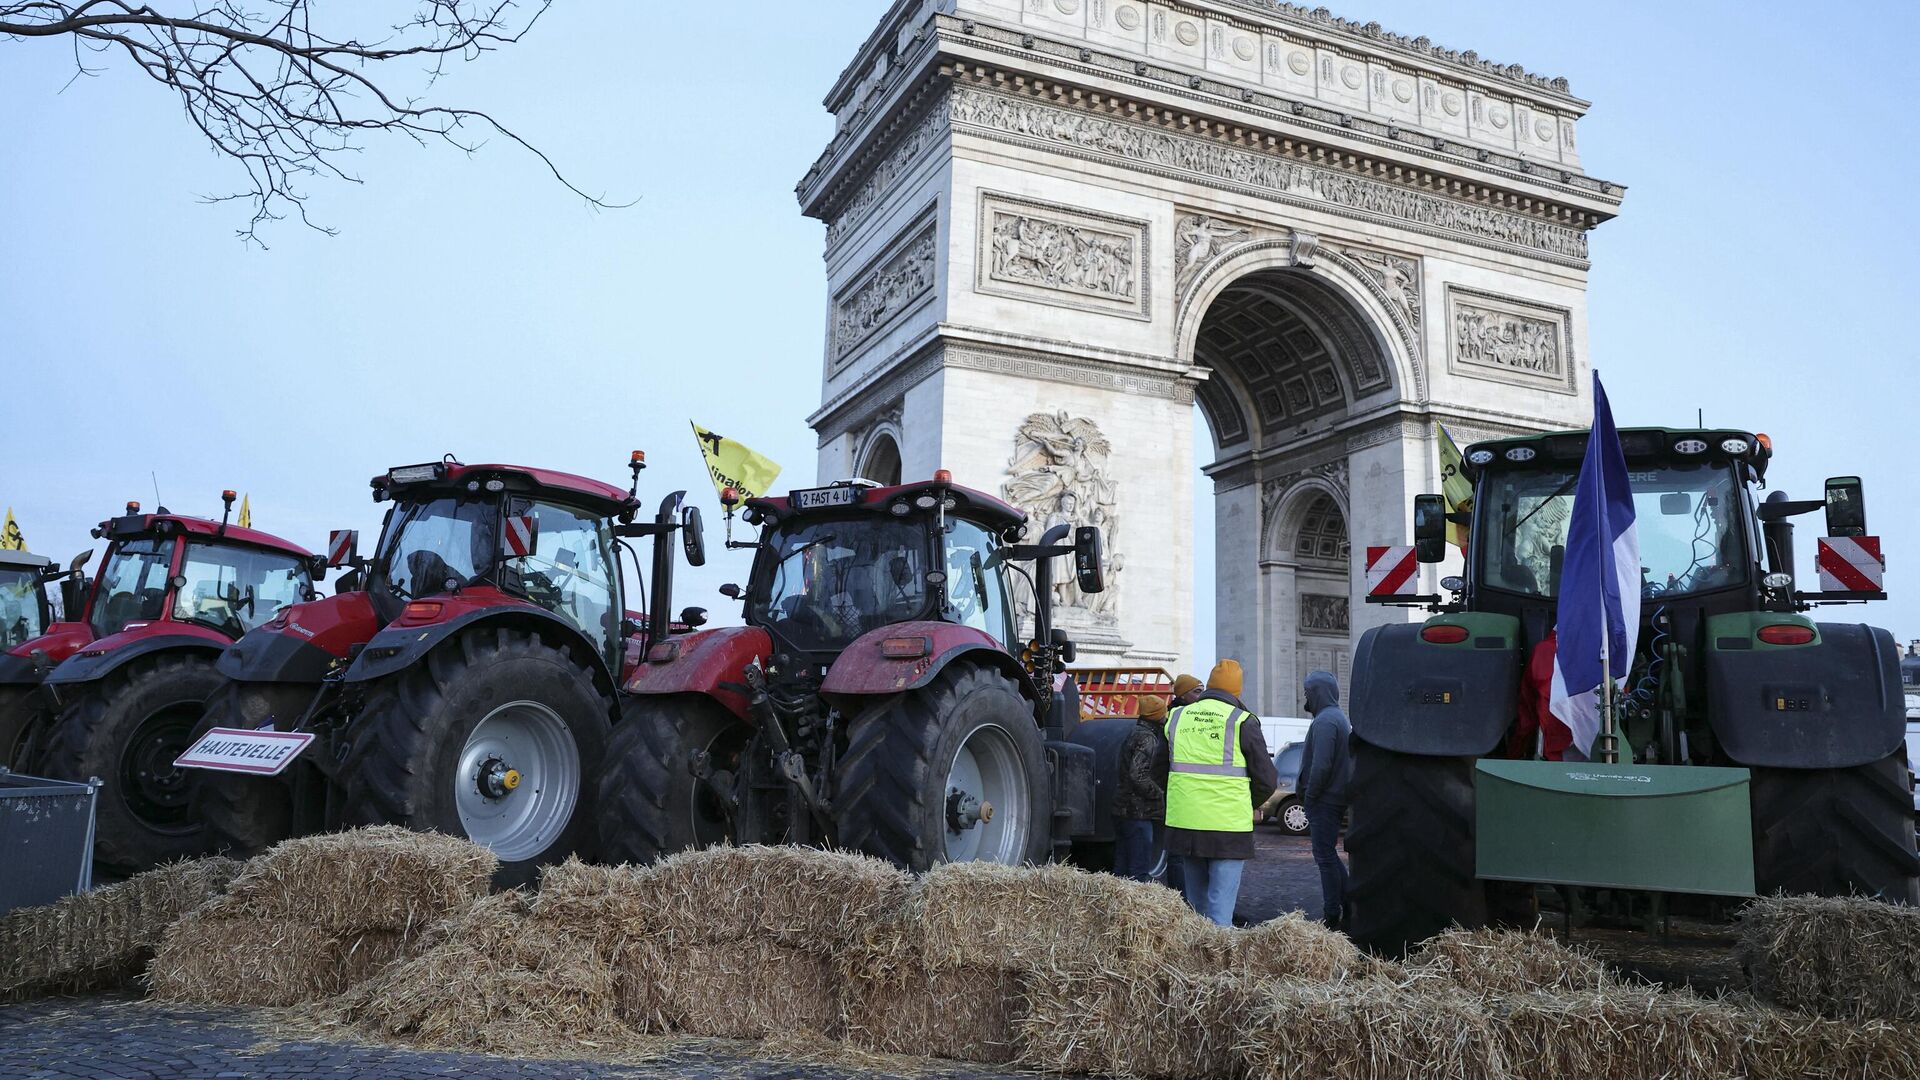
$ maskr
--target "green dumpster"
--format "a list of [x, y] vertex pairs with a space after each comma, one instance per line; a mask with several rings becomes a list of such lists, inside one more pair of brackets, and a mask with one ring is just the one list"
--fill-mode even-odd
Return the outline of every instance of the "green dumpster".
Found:
[[1479, 760], [1475, 773], [1478, 877], [1483, 879], [1728, 896], [1752, 896], [1754, 890], [1749, 771], [1736, 768], [1497, 760]]

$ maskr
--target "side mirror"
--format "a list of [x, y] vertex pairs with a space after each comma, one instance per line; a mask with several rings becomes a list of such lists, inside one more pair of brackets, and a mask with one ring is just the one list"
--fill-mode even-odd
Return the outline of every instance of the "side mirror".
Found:
[[1444, 560], [1446, 543], [1446, 511], [1444, 498], [1437, 494], [1423, 494], [1415, 496], [1413, 532], [1417, 560], [1422, 563], [1437, 563]]
[[324, 581], [329, 564], [326, 556], [316, 555], [308, 560], [308, 571], [311, 581], [316, 583]]
[[737, 584], [731, 583], [727, 583], [720, 586], [718, 590], [722, 595], [734, 600], [740, 600], [744, 594], [742, 588]]
[[684, 554], [689, 566], [698, 567], [705, 565], [706, 553], [702, 518], [698, 506], [689, 505], [682, 508], [681, 537]]
[[1090, 594], [1104, 591], [1102, 534], [1097, 526], [1080, 526], [1075, 530], [1074, 561], [1077, 586], [1081, 592]]
[[329, 533], [327, 552], [324, 562], [326, 566], [333, 567], [350, 566], [356, 564], [359, 559], [357, 547], [359, 534], [357, 530], [334, 530]]
[[1830, 477], [1825, 484], [1825, 515], [1828, 535], [1836, 537], [1865, 535], [1867, 531], [1862, 484], [1858, 476]]
[[504, 520], [504, 529], [502, 535], [502, 555], [509, 559], [531, 556], [537, 553], [539, 529], [537, 515], [508, 515]]
[[363, 571], [359, 568], [355, 567], [349, 569], [336, 580], [334, 592], [338, 595], [349, 592], [359, 591], [362, 586]]

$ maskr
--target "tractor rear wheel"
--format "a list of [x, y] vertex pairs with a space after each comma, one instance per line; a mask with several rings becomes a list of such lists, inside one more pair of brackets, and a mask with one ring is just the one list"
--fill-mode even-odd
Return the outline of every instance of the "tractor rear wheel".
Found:
[[1862, 895], [1902, 904], [1920, 904], [1920, 857], [1916, 857], [1913, 799], [1908, 786], [1904, 750], [1878, 762], [1847, 769], [1807, 770], [1752, 768], [1751, 782], [1756, 890], [1763, 896], [1779, 892], [1831, 896]]
[[705, 751], [715, 772], [737, 773], [742, 754], [753, 731], [711, 699], [697, 694], [630, 698], [610, 738], [598, 786], [600, 855], [605, 862], [645, 864], [677, 851], [726, 843], [735, 839], [723, 801], [692, 772], [690, 762], [693, 754]]
[[134, 662], [96, 681], [70, 689], [73, 697], [54, 720], [35, 768], [51, 777], [82, 782], [96, 776], [104, 783], [96, 807], [95, 864], [114, 874], [133, 874], [163, 862], [205, 853], [205, 830], [189, 811], [190, 790], [199, 779], [199, 770], [177, 768], [172, 762], [189, 747], [207, 697], [221, 682], [209, 655], [164, 655], [149, 663]]
[[37, 685], [0, 687], [0, 766], [17, 772], [30, 773], [35, 741], [43, 741], [47, 721], [45, 699]]
[[1455, 924], [1474, 929], [1487, 922], [1486, 892], [1476, 877], [1475, 816], [1472, 758], [1410, 755], [1383, 750], [1355, 738], [1353, 745], [1351, 824], [1345, 840], [1352, 868], [1346, 912], [1353, 940], [1378, 953], [1393, 956]]
[[608, 705], [588, 672], [564, 650], [503, 626], [463, 631], [409, 669], [371, 685], [343, 770], [346, 825], [391, 823], [468, 838], [494, 851], [501, 864], [496, 880], [511, 886], [531, 881], [538, 868], [572, 855], [592, 856], [595, 812], [592, 788], [584, 781], [598, 770], [608, 733]]
[[[208, 850], [246, 859], [293, 835], [294, 789], [292, 770], [304, 767], [298, 758], [276, 776], [251, 776], [206, 769], [193, 787], [190, 802], [193, 818], [206, 826]], [[254, 729], [271, 719], [296, 719], [292, 698], [311, 698], [315, 686], [246, 683], [228, 680], [209, 698], [204, 716], [192, 735], [196, 741], [214, 727]]]
[[1045, 861], [1051, 848], [1051, 796], [1042, 738], [1030, 704], [1006, 674], [964, 661], [955, 661], [923, 688], [906, 691], [866, 711], [850, 728], [848, 748], [838, 767], [834, 802], [839, 843], [921, 873], [940, 862], [977, 860], [1011, 864]]

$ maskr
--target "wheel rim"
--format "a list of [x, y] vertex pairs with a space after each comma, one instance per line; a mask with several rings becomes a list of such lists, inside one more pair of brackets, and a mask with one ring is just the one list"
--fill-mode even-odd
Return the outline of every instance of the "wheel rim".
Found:
[[1308, 831], [1308, 820], [1304, 806], [1298, 803], [1290, 803], [1283, 809], [1282, 816], [1283, 824], [1288, 831], [1295, 833], [1304, 833]]
[[200, 716], [198, 707], [176, 706], [156, 711], [141, 722], [120, 755], [120, 798], [134, 817], [153, 830], [165, 833], [185, 833], [197, 826], [189, 817], [189, 798], [194, 777], [190, 771], [175, 766], [174, 762], [192, 743], [192, 731]]
[[456, 807], [467, 838], [492, 850], [503, 862], [523, 861], [542, 853], [556, 841], [571, 819], [580, 794], [580, 754], [571, 730], [554, 709], [534, 701], [516, 701], [498, 706], [475, 725], [462, 750], [453, 782]]
[[945, 785], [945, 854], [948, 861], [985, 861], [1014, 865], [1024, 860], [1029, 838], [1031, 797], [1026, 771], [1011, 735], [1000, 726], [980, 724], [963, 738], [947, 771]]

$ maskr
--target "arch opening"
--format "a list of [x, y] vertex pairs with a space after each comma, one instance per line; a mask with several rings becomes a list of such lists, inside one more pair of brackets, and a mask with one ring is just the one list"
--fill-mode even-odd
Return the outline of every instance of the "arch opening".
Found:
[[902, 462], [898, 444], [891, 433], [882, 432], [873, 437], [863, 452], [856, 475], [875, 481], [884, 487], [902, 483]]

